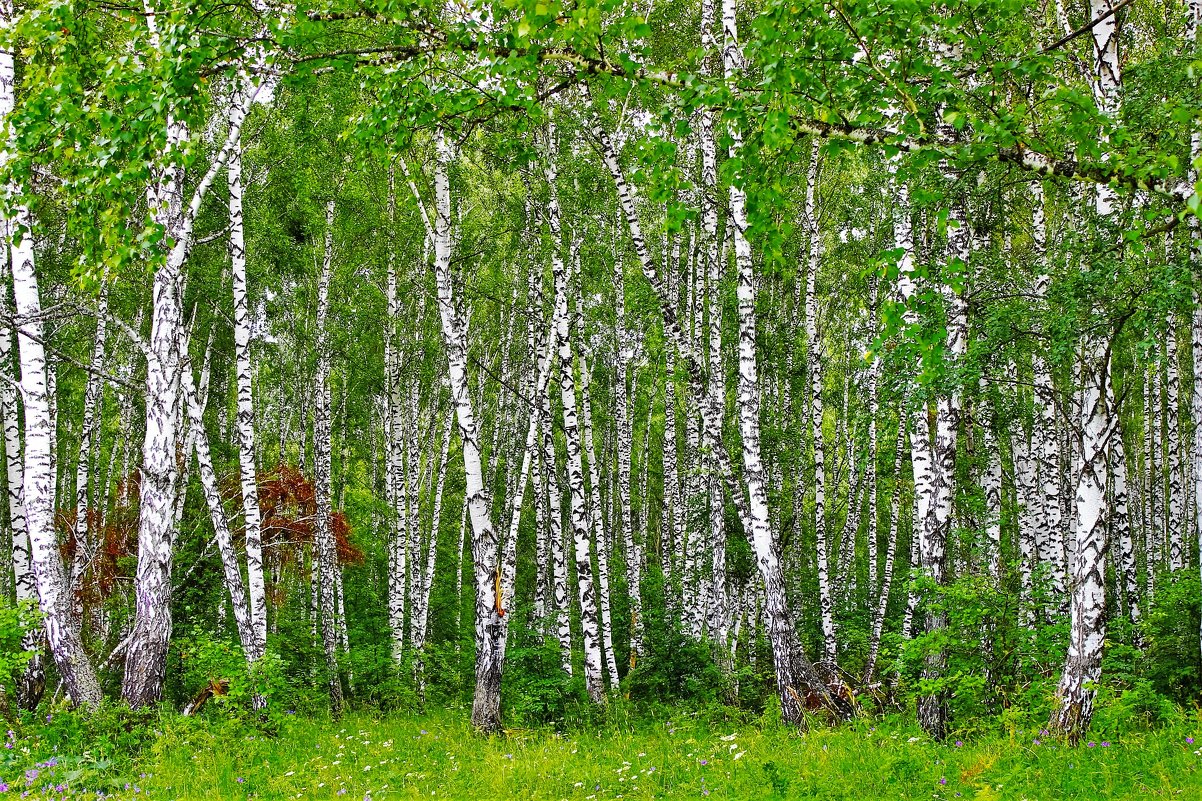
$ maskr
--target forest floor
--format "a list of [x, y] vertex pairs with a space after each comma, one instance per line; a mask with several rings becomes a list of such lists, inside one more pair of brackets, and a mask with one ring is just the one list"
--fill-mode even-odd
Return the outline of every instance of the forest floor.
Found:
[[905, 720], [862, 720], [844, 727], [798, 735], [781, 728], [711, 724], [685, 717], [567, 734], [544, 729], [510, 731], [507, 736], [485, 739], [471, 735], [462, 710], [419, 717], [373, 717], [352, 713], [338, 722], [289, 716], [271, 736], [223, 721], [165, 718], [154, 722], [154, 735], [130, 757], [96, 755], [122, 745], [110, 737], [79, 753], [70, 753], [47, 732], [9, 736], [7, 749], [0, 751], [0, 798], [95, 798], [100, 795], [125, 799], [412, 799], [423, 798], [598, 801], [605, 799], [701, 798], [720, 799], [1024, 799], [1040, 801], [1055, 799], [1202, 798], [1202, 731], [1181, 725], [1068, 747], [1035, 731], [931, 743]]

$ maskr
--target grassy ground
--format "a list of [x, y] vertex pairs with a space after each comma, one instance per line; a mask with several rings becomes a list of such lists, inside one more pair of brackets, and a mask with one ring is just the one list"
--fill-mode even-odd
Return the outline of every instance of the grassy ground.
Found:
[[0, 757], [0, 777], [9, 786], [0, 798], [95, 798], [99, 787], [110, 797], [165, 799], [406, 799], [429, 798], [530, 800], [694, 798], [729, 799], [1028, 799], [1034, 801], [1055, 799], [1202, 798], [1202, 733], [1180, 726], [1069, 748], [1032, 732], [942, 744], [931, 744], [905, 721], [861, 721], [843, 728], [796, 735], [782, 729], [708, 724], [684, 718], [563, 735], [548, 729], [512, 732], [505, 738], [482, 739], [471, 735], [461, 711], [418, 717], [376, 718], [352, 714], [338, 723], [287, 717], [273, 737], [223, 723], [164, 718], [153, 723], [158, 734], [132, 760], [99, 756], [104, 746], [66, 754], [48, 733], [13, 734]]

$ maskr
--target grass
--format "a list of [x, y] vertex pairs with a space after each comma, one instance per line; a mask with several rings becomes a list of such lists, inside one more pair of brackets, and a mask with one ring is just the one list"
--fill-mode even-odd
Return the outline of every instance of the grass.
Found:
[[[939, 744], [925, 740], [907, 719], [863, 720], [841, 728], [798, 735], [782, 728], [713, 724], [685, 717], [564, 734], [548, 729], [512, 731], [505, 737], [483, 739], [472, 734], [460, 710], [417, 717], [349, 715], [338, 722], [287, 716], [272, 736], [227, 721], [155, 718], [136, 751], [96, 732], [79, 730], [92, 745], [67, 754], [71, 737], [51, 725], [13, 736], [0, 759], [0, 778], [10, 786], [0, 799], [16, 798], [25, 790], [30, 798], [94, 798], [99, 787], [110, 797], [164, 799], [427, 799], [570, 800], [686, 798], [735, 799], [1030, 799], [1202, 798], [1202, 735], [1183, 724], [1071, 748], [1031, 732]], [[39, 772], [27, 781], [26, 770]]]

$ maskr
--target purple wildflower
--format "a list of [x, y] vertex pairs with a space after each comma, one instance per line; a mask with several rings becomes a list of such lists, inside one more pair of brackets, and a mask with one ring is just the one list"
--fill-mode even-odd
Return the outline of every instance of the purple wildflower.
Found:
[[939, 784], [942, 785], [946, 785], [947, 781], [946, 777], [941, 777], [940, 781], [939, 779]]
[[1035, 739], [1031, 742], [1033, 742], [1033, 745], [1037, 746], [1041, 744], [1040, 740], [1039, 739]]
[[1110, 742], [1106, 741], [1104, 741], [1100, 743], [1101, 747], [1105, 748], [1110, 746]]
[[9, 785], [5, 782], [0, 782], [0, 793], [7, 793], [9, 790]]
[[958, 740], [956, 741], [955, 742], [955, 747], [959, 748], [963, 746], [963, 742], [959, 740]]
[[245, 781], [243, 777], [236, 777], [236, 782], [240, 784], [245, 782], [243, 781]]
[[703, 766], [708, 765], [708, 761], [704, 759], [700, 760], [700, 766], [701, 764]]
[[1187, 743], [1191, 745], [1194, 744], [1194, 738], [1192, 737], [1186, 737], [1185, 739]]
[[26, 778], [31, 781], [36, 779], [39, 775], [39, 771], [36, 769], [30, 769], [25, 772]]
[[1092, 742], [1087, 743], [1087, 747], [1090, 748], [1094, 748], [1096, 745], [1096, 743]]
[[419, 731], [421, 735], [425, 735], [428, 734], [427, 730], [423, 729]]

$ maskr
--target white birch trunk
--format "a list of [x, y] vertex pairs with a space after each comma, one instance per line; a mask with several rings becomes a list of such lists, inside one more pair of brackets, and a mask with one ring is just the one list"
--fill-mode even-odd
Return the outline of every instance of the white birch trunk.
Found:
[[610, 579], [608, 562], [609, 542], [601, 518], [600, 473], [596, 455], [595, 439], [592, 431], [590, 388], [591, 382], [590, 369], [586, 353], [582, 352], [580, 357], [582, 433], [585, 445], [585, 456], [588, 462], [591, 515], [591, 530], [597, 557], [598, 599], [599, 603], [602, 644], [607, 674], [607, 682], [610, 689], [618, 687], [617, 664], [613, 646], [610, 590]]
[[[43, 617], [42, 625], [60, 676], [73, 703], [87, 707], [96, 707], [102, 701], [102, 692], [89, 657], [83, 647], [77, 620], [73, 615], [69, 581], [60, 555], [54, 524], [54, 476], [51, 463], [52, 421], [48, 392], [47, 366], [40, 315], [42, 311], [34, 262], [31, 214], [19, 200], [10, 204], [6, 238], [11, 238], [11, 260], [16, 316], [22, 323], [17, 327], [21, 372], [21, 388], [24, 399], [25, 434], [22, 484], [30, 569], [33, 575]], [[0, 53], [0, 117], [5, 118], [11, 112], [13, 79], [11, 53]], [[6, 8], [0, 11], [6, 28], [10, 19]], [[13, 196], [20, 199], [20, 189], [12, 186]], [[28, 581], [21, 576], [20, 586], [28, 587]]]
[[567, 465], [571, 520], [584, 652], [584, 673], [587, 693], [594, 702], [603, 701], [605, 691], [602, 674], [602, 656], [589, 541], [582, 454], [582, 437], [577, 410], [573, 354], [569, 329], [567, 270], [562, 253], [562, 241], [556, 186], [556, 169], [554, 160], [555, 134], [553, 126], [548, 135], [547, 181], [551, 192], [547, 210], [547, 221], [552, 246], [552, 267], [555, 283], [554, 323], [560, 370], [560, 389], [568, 461]]
[[[872, 627], [869, 640], [869, 651], [864, 674], [864, 684], [872, 685], [892, 583], [897, 547], [902, 482], [901, 478], [902, 458], [904, 454], [908, 416], [905, 411], [905, 402], [903, 397], [899, 410], [899, 420], [894, 462], [893, 483], [889, 511], [889, 528], [887, 537], [886, 552], [882, 575], [882, 584], [872, 619]], [[875, 590], [875, 586], [870, 586], [870, 591]]]
[[[811, 150], [805, 201], [805, 212], [810, 244], [808, 257], [805, 300], [807, 349], [810, 383], [810, 429], [813, 452], [814, 519], [820, 612], [824, 646], [823, 660], [834, 664], [836, 657], [836, 638], [834, 624], [826, 525], [825, 468], [823, 384], [823, 361], [818, 326], [817, 275], [821, 258], [821, 235], [817, 218], [817, 185], [819, 170], [819, 142], [815, 137]], [[736, 250], [739, 246], [739, 236], [736, 232]], [[736, 228], [740, 224], [736, 215]]]
[[[1095, 332], [1086, 336], [1081, 366], [1083, 399], [1078, 411], [1080, 470], [1075, 473], [1076, 487], [1074, 508], [1075, 540], [1072, 556], [1069, 645], [1064, 670], [1057, 690], [1058, 708], [1052, 713], [1051, 727], [1075, 742], [1089, 725], [1101, 672], [1102, 651], [1106, 633], [1104, 559], [1108, 547], [1105, 520], [1105, 491], [1107, 483], [1107, 449], [1114, 432], [1112, 422], [1109, 343]], [[1095, 101], [1102, 115], [1115, 115], [1118, 110], [1121, 68], [1119, 59], [1117, 18], [1113, 15], [1094, 25], [1091, 31], [1094, 45], [1093, 84]], [[1101, 219], [1111, 215], [1118, 199], [1113, 189], [1106, 185], [1096, 188], [1096, 212]], [[1091, 19], [1098, 19], [1110, 8], [1106, 0], [1090, 0]]]
[[616, 373], [615, 390], [616, 402], [618, 494], [617, 519], [614, 526], [621, 526], [621, 537], [625, 560], [627, 589], [630, 603], [630, 666], [632, 670], [642, 650], [641, 557], [634, 540], [631, 500], [631, 477], [633, 426], [627, 387], [628, 366], [632, 356], [625, 324], [625, 284], [624, 267], [620, 257], [616, 257], [614, 264], [615, 302]]
[[[169, 109], [166, 122], [166, 145], [146, 193], [151, 220], [165, 231], [163, 261], [154, 276], [152, 322], [147, 363], [145, 427], [141, 475], [137, 566], [134, 585], [135, 616], [126, 652], [122, 697], [134, 708], [143, 707], [160, 699], [172, 626], [170, 600], [178, 468], [176, 459], [181, 420], [180, 381], [183, 314], [183, 268], [193, 243], [193, 225], [202, 203], [218, 172], [225, 165], [241, 128], [232, 122], [222, 148], [184, 206], [185, 177], [177, 154], [186, 148], [188, 129]], [[145, 11], [151, 48], [161, 49], [156, 9], [147, 1]], [[247, 107], [255, 99], [256, 88], [240, 99]]]
[[214, 533], [214, 537], [222, 563], [224, 581], [232, 606], [240, 642], [248, 662], [253, 664], [262, 654], [258, 649], [256, 633], [249, 615], [248, 601], [240, 567], [233, 545], [233, 541], [222, 503], [216, 475], [212, 462], [208, 437], [204, 428], [202, 407], [190, 367], [185, 366], [182, 372], [183, 392], [187, 406], [191, 440], [198, 464], [200, 478]]
[[[804, 725], [802, 692], [810, 693], [842, 715], [850, 714], [850, 707], [840, 698], [832, 696], [815, 673], [798, 640], [786, 596], [783, 573], [768, 521], [767, 502], [758, 447], [752, 447], [753, 459], [749, 466], [745, 460], [746, 489], [739, 487], [729, 455], [726, 451], [719, 432], [721, 412], [715, 408], [702, 380], [700, 365], [689, 343], [681, 333], [674, 307], [652, 260], [643, 237], [634, 198], [607, 133], [594, 120], [591, 131], [601, 147], [603, 158], [614, 180], [631, 239], [642, 270], [658, 297], [667, 339], [685, 363], [692, 392], [698, 398], [702, 422], [710, 442], [718, 443], [715, 450], [720, 472], [742, 521], [766, 589], [765, 614], [768, 624], [778, 690], [784, 719], [795, 725]], [[758, 415], [741, 412], [743, 426], [758, 435]], [[741, 288], [745, 295], [754, 287], [746, 286]], [[754, 337], [750, 344], [754, 359]], [[746, 275], [743, 280], [749, 283], [752, 276]], [[759, 393], [754, 393], [757, 408]], [[740, 361], [740, 373], [746, 366]]]
[[1169, 555], [1169, 570], [1176, 572], [1185, 566], [1184, 522], [1185, 508], [1182, 482], [1183, 478], [1182, 446], [1179, 422], [1179, 413], [1181, 401], [1178, 352], [1176, 333], [1177, 326], [1175, 317], [1170, 315], [1165, 343], [1167, 368], [1165, 417], [1166, 431], [1168, 486], [1166, 501], [1167, 513], [1167, 535]]
[[[3, 426], [6, 467], [6, 483], [12, 551], [13, 583], [16, 601], [37, 604], [39, 599], [37, 583], [31, 560], [31, 546], [24, 506], [24, 469], [18, 413], [18, 396], [12, 381], [0, 379], [0, 422]], [[34, 626], [27, 631], [22, 641], [22, 648], [34, 654], [18, 684], [18, 702], [26, 709], [36, 707], [45, 687], [45, 669], [42, 651], [43, 634], [41, 626]], [[8, 260], [5, 254], [0, 254], [0, 301], [0, 369], [7, 380], [13, 374], [12, 333], [7, 322], [12, 317], [7, 288]], [[10, 77], [11, 55], [0, 50], [0, 72]], [[3, 93], [8, 89], [0, 76], [0, 102], [8, 102], [10, 98]], [[9, 228], [6, 220], [3, 231], [7, 241]]]
[[[227, 168], [230, 230], [229, 243], [234, 311], [235, 368], [237, 392], [237, 423], [241, 493], [245, 528], [245, 543], [247, 570], [246, 586], [249, 618], [252, 639], [244, 644], [249, 661], [255, 662], [263, 656], [266, 648], [267, 623], [266, 586], [264, 575], [261, 528], [261, 512], [258, 498], [251, 342], [252, 326], [247, 271], [247, 261], [243, 219], [242, 148], [240, 138], [234, 141]], [[231, 125], [241, 126], [241, 103], [236, 101], [230, 104]]]
[[94, 344], [89, 365], [90, 369], [85, 388], [83, 416], [81, 424], [75, 484], [75, 549], [72, 573], [72, 581], [74, 596], [74, 614], [82, 622], [85, 574], [94, 557], [96, 547], [89, 523], [89, 478], [95, 468], [92, 462], [93, 446], [97, 434], [103, 390], [101, 375], [105, 359], [108, 305], [108, 284], [104, 282], [100, 291]]
[[[60, 676], [73, 703], [88, 707], [98, 706], [103, 694], [81, 639], [78, 623], [73, 617], [69, 580], [59, 550], [54, 525], [54, 474], [52, 468], [53, 420], [50, 411], [46, 353], [42, 342], [41, 305], [33, 251], [33, 218], [24, 202], [23, 189], [13, 183], [10, 187], [4, 234], [9, 247], [17, 319], [22, 321], [17, 329], [25, 419], [25, 438], [19, 501], [12, 509], [14, 528], [14, 561], [19, 597], [28, 598], [31, 582], [24, 568], [26, 555], [43, 616], [42, 625]], [[15, 106], [15, 68], [12, 50], [0, 48], [0, 121], [7, 121]], [[5, 443], [9, 461], [10, 503], [16, 490], [13, 460], [19, 452], [15, 428], [15, 403], [5, 402]], [[41, 662], [35, 662], [22, 678], [21, 699], [27, 706], [41, 694]], [[12, 4], [6, 0], [0, 4], [0, 32], [8, 36], [14, 21]], [[15, 152], [11, 131], [0, 155], [0, 166], [6, 166]], [[18, 528], [18, 516], [23, 508], [25, 526]], [[7, 331], [0, 331], [7, 350], [9, 341]], [[14, 400], [6, 390], [8, 402]]]
[[318, 610], [321, 623], [320, 630], [326, 662], [328, 688], [332, 713], [336, 716], [341, 714], [343, 699], [338, 657], [338, 636], [335, 600], [336, 573], [339, 568], [332, 522], [331, 480], [332, 462], [331, 398], [330, 377], [332, 355], [328, 327], [329, 294], [334, 259], [333, 232], [335, 201], [331, 199], [326, 202], [324, 253], [319, 281], [316, 319], [317, 351], [316, 401], [314, 412], [314, 461], [316, 517], [314, 529], [318, 592]]

